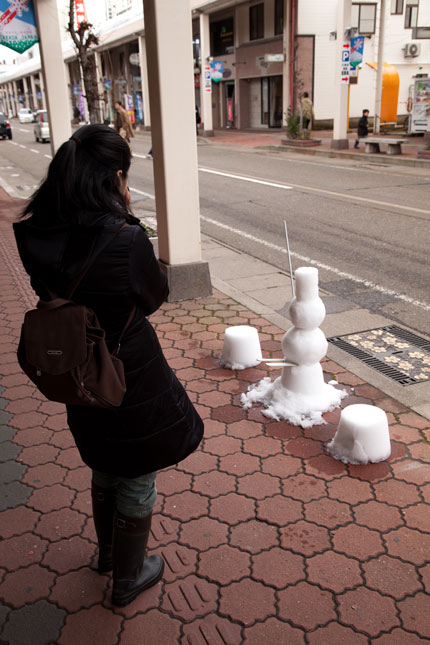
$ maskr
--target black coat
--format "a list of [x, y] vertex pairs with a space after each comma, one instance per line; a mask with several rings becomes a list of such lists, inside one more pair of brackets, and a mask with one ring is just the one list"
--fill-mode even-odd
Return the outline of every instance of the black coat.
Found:
[[357, 133], [359, 137], [364, 137], [368, 136], [368, 117], [366, 116], [362, 116], [359, 121], [358, 124]]
[[196, 449], [203, 435], [203, 423], [180, 383], [166, 361], [154, 330], [146, 317], [158, 309], [168, 294], [167, 280], [154, 255], [152, 245], [141, 226], [137, 223], [121, 228], [124, 220], [110, 213], [99, 218], [90, 226], [73, 228], [62, 226], [41, 229], [33, 225], [30, 218], [14, 224], [14, 231], [21, 259], [37, 295], [43, 299], [50, 299], [46, 288], [62, 296], [74, 278], [89, 261], [93, 262], [73, 295], [73, 300], [94, 310], [107, 336], [108, 346], [113, 349], [130, 313], [133, 303], [137, 305], [136, 313], [122, 340], [119, 356], [124, 363], [127, 390], [123, 403], [119, 408], [100, 409], [80, 406], [67, 406], [67, 419], [83, 461], [95, 470], [132, 478], [178, 463]]

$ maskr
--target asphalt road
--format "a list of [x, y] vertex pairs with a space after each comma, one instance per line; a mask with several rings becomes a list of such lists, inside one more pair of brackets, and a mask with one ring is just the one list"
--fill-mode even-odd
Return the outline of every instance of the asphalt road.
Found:
[[[428, 245], [430, 241], [430, 171], [347, 160], [311, 158], [300, 155], [202, 142], [198, 147], [202, 231], [216, 239], [287, 271], [283, 219], [287, 221], [294, 268], [312, 261], [320, 268], [320, 286], [332, 294], [387, 317], [429, 336], [430, 302]], [[35, 143], [31, 125], [13, 124], [14, 142], [0, 141], [0, 179], [16, 186], [26, 197], [45, 174], [50, 157], [49, 144]], [[154, 211], [153, 162], [145, 157], [150, 145], [149, 135], [135, 137], [132, 144], [135, 156], [130, 174], [130, 183], [136, 206]], [[178, 151], [178, 172], [182, 172], [180, 151]], [[25, 181], [20, 183], [20, 172]]]

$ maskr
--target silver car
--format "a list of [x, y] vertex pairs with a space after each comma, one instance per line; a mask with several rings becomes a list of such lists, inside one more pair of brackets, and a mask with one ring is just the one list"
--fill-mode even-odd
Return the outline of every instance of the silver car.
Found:
[[46, 110], [39, 110], [36, 116], [36, 121], [34, 127], [34, 132], [35, 140], [44, 142], [50, 140], [50, 132], [48, 120], [48, 114]]
[[18, 112], [18, 118], [20, 123], [31, 123], [33, 120], [33, 115], [32, 111], [28, 108], [21, 108]]

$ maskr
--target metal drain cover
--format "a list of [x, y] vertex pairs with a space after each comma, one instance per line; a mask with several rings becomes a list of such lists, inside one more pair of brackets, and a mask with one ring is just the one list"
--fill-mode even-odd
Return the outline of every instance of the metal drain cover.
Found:
[[430, 341], [420, 337], [407, 330], [394, 325], [384, 327], [348, 335], [334, 337], [327, 339], [330, 343], [355, 357], [364, 363], [393, 380], [402, 385], [409, 385], [430, 380]]

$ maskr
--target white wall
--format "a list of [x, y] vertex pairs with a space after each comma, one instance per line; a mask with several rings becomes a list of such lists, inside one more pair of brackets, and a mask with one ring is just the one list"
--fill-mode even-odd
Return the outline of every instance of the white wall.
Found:
[[[315, 34], [315, 93], [314, 98], [316, 119], [333, 119], [333, 107], [332, 100], [334, 83], [335, 41], [329, 41], [329, 33], [336, 30], [337, 0], [325, 0], [321, 3], [317, 0], [299, 0], [298, 34]], [[412, 41], [412, 30], [404, 28], [404, 16], [391, 15], [388, 8], [386, 26], [385, 51], [384, 60], [397, 68], [400, 80], [398, 114], [406, 114], [406, 104], [409, 88], [413, 81], [413, 75], [420, 73], [430, 73], [430, 40]], [[363, 66], [359, 73], [359, 84], [351, 86], [349, 117], [361, 117], [362, 109], [368, 107], [372, 116], [375, 98], [376, 73], [364, 63], [377, 61], [377, 52], [378, 32], [365, 40]], [[419, 18], [419, 25], [430, 25], [430, 0], [421, 0]], [[421, 46], [421, 55], [415, 58], [405, 58], [403, 49], [408, 42], [419, 42]], [[376, 33], [379, 25], [379, 10], [376, 21]]]

